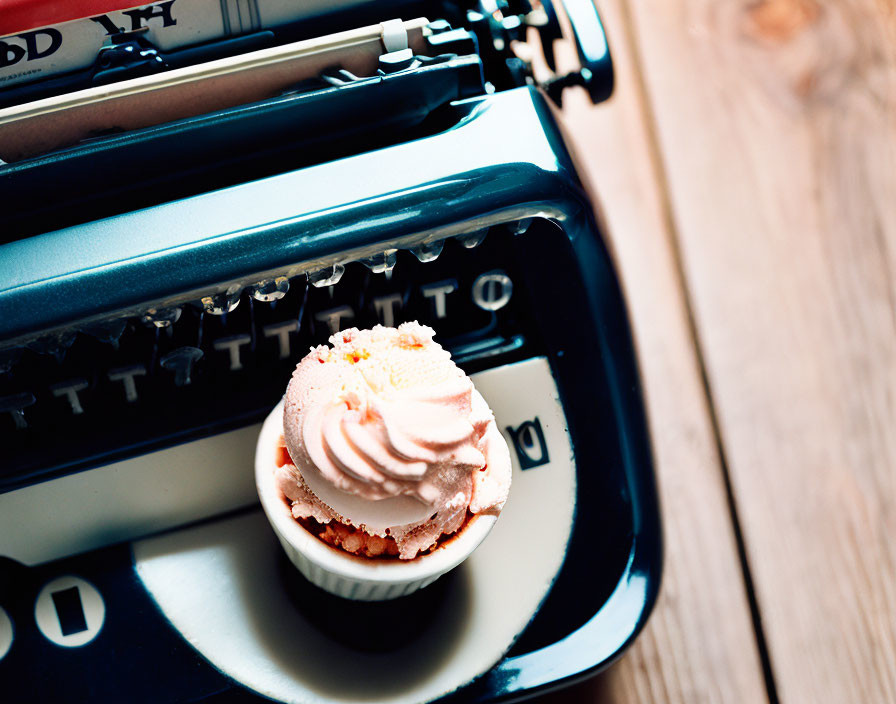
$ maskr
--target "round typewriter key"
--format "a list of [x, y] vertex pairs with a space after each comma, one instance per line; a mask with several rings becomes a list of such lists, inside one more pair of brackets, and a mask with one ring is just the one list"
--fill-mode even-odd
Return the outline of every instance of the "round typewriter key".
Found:
[[338, 283], [344, 274], [345, 268], [342, 264], [336, 264], [316, 271], [306, 273], [309, 283], [318, 288], [332, 286]]
[[488, 311], [496, 311], [504, 307], [510, 300], [513, 290], [513, 283], [509, 276], [501, 269], [479, 275], [473, 284], [472, 295], [473, 299], [477, 306]]
[[486, 228], [467, 235], [461, 236], [457, 238], [465, 248], [470, 249], [474, 248], [481, 244], [485, 239], [488, 233], [488, 228]]
[[4, 658], [12, 645], [14, 634], [12, 622], [5, 610], [0, 606], [0, 662]]
[[148, 326], [154, 326], [158, 328], [166, 328], [177, 322], [181, 315], [182, 311], [180, 307], [173, 307], [161, 309], [152, 308], [147, 310], [141, 319], [144, 324]]
[[373, 273], [389, 273], [394, 267], [397, 261], [397, 249], [388, 249], [383, 252], [374, 255], [370, 257], [362, 258], [361, 262], [370, 269]]
[[412, 249], [412, 251], [419, 261], [425, 263], [433, 261], [438, 258], [442, 251], [444, 246], [444, 240], [422, 244]]
[[79, 647], [85, 645], [94, 639], [103, 627], [105, 613], [105, 607], [102, 597], [96, 588], [86, 580], [73, 576], [64, 576], [51, 581], [40, 591], [35, 606], [35, 619], [41, 633], [54, 644], [65, 647]]
[[241, 298], [242, 288], [239, 286], [231, 286], [225, 291], [203, 297], [200, 301], [204, 311], [212, 315], [224, 315], [233, 311], [238, 305]]
[[285, 277], [281, 276], [273, 279], [267, 279], [259, 282], [250, 287], [249, 290], [254, 299], [263, 302], [270, 302], [279, 300], [286, 296], [289, 290], [289, 280]]

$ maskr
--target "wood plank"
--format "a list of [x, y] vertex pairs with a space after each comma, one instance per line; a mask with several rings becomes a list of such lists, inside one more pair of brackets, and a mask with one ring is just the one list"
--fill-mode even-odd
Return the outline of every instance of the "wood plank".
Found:
[[628, 3], [662, 158], [683, 264], [735, 496], [778, 693], [783, 702], [896, 702], [896, 202], [896, 4], [891, 0], [845, 0], [823, 3], [812, 0], [658, 0]]
[[546, 703], [587, 701], [621, 703], [763, 702], [766, 696], [718, 455], [687, 317], [680, 281], [677, 275], [654, 162], [651, 157], [637, 82], [618, 0], [600, 3], [617, 65], [617, 93], [606, 106], [591, 107], [584, 94], [567, 91], [564, 100], [566, 122], [579, 149], [580, 158], [602, 203], [631, 313], [652, 431], [664, 522], [666, 555], [661, 596], [648, 625], [628, 653], [605, 673], [571, 689], [541, 698]]

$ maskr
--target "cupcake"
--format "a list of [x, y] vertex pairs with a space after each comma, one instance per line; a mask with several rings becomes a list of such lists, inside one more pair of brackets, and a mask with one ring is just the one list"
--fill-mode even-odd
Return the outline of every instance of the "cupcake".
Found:
[[256, 458], [256, 479], [262, 504], [288, 556], [309, 580], [328, 591], [344, 597], [369, 600], [394, 598], [421, 588], [460, 563], [486, 536], [506, 502], [511, 476], [510, 453], [489, 408], [470, 380], [433, 338], [433, 329], [407, 322], [397, 328], [349, 329], [330, 337], [330, 344], [314, 348], [297, 366], [283, 400], [264, 423]]

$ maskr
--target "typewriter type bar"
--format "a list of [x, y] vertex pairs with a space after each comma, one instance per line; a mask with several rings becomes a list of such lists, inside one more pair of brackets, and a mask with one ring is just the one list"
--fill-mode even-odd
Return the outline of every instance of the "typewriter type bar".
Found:
[[371, 26], [201, 64], [156, 75], [143, 77], [0, 109], [0, 159], [11, 162], [71, 145], [90, 136], [138, 129], [272, 97], [317, 76], [328, 68], [336, 66], [360, 76], [368, 76], [376, 72], [380, 55], [409, 49], [423, 55], [428, 47], [422, 34], [428, 20], [420, 19], [408, 21], [392, 20]]
[[[454, 118], [441, 106], [483, 93], [482, 63], [477, 55], [418, 57], [407, 68], [386, 65], [373, 76], [357, 77], [342, 69], [325, 72], [321, 77], [306, 81], [275, 98], [88, 142], [75, 147], [0, 168], [0, 187], [16, 208], [6, 214], [2, 238], [7, 241], [195, 194], [207, 189], [224, 187], [299, 166], [412, 137], [428, 134]], [[43, 184], [54, 183], [54, 198], [46, 199]], [[103, 175], [95, 180], [82, 178], [87, 171]]]

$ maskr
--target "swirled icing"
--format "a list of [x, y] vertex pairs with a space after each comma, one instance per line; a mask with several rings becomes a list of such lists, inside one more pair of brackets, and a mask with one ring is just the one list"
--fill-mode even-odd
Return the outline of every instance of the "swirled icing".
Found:
[[450, 360], [450, 355], [433, 340], [433, 330], [415, 323], [406, 323], [395, 329], [378, 326], [370, 330], [349, 329], [331, 337], [331, 346], [316, 347], [298, 364], [285, 394], [284, 441], [294, 465], [278, 469], [278, 484], [293, 506], [294, 516], [338, 521], [361, 528], [372, 535], [392, 536], [399, 545], [400, 556], [407, 559], [432, 546], [443, 533], [450, 534], [462, 525], [467, 512], [501, 511], [510, 483], [510, 457], [490, 410], [467, 376]]

